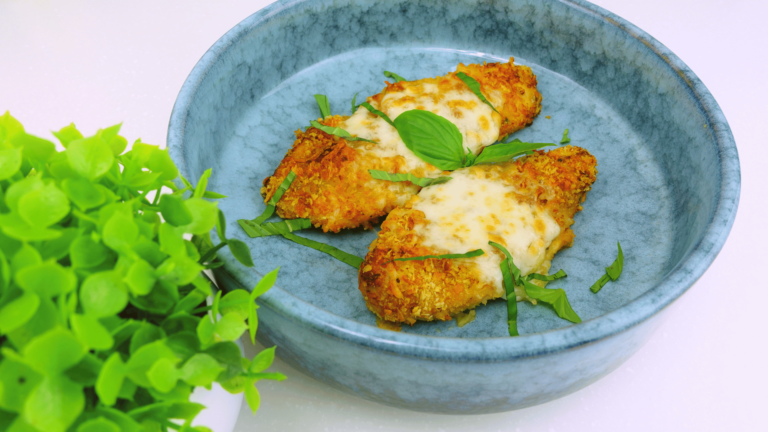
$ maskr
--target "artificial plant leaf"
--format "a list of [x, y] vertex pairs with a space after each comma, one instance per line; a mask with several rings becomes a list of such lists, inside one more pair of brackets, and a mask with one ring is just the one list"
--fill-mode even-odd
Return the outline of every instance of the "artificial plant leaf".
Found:
[[15, 148], [11, 148], [9, 149], [4, 149], [0, 150], [0, 181], [8, 179], [14, 175], [20, 170], [22, 163], [22, 153], [21, 149]]
[[245, 385], [245, 397], [251, 411], [255, 414], [258, 409], [260, 405], [260, 395], [258, 391], [253, 383], [249, 383]]
[[60, 230], [61, 236], [55, 239], [43, 243], [40, 248], [40, 253], [43, 260], [46, 260], [52, 258], [56, 260], [60, 260], [69, 254], [69, 250], [73, 242], [77, 237], [79, 233], [77, 228], [71, 227]]
[[132, 293], [137, 296], [148, 295], [156, 282], [155, 270], [152, 266], [142, 259], [139, 258], [132, 264], [124, 278], [125, 282]]
[[253, 267], [254, 265], [252, 258], [251, 253], [247, 245], [243, 242], [239, 240], [235, 239], [228, 239], [227, 243], [233, 256], [243, 265], [249, 267]]
[[244, 321], [248, 316], [248, 311], [252, 306], [252, 301], [250, 298], [250, 293], [243, 289], [234, 289], [222, 297], [219, 304], [219, 310], [221, 314], [234, 313], [238, 315]]
[[0, 310], [0, 334], [6, 334], [22, 326], [32, 318], [38, 309], [40, 302], [40, 298], [35, 292], [25, 292], [19, 297], [4, 306]]
[[94, 180], [105, 174], [111, 168], [114, 161], [114, 155], [109, 146], [105, 143], [103, 139], [97, 136], [80, 139], [70, 142], [66, 150], [66, 154], [73, 169], [82, 176], [90, 180]]
[[83, 410], [85, 405], [85, 398], [82, 387], [62, 375], [52, 374], [45, 377], [28, 397], [24, 405], [23, 416], [29, 424], [42, 431], [51, 432], [64, 432], [76, 420]]
[[57, 327], [41, 335], [34, 339], [25, 346], [23, 350], [23, 354], [26, 361], [29, 365], [40, 371], [50, 374], [58, 374], [77, 364], [86, 353], [86, 348], [69, 330], [59, 327]]
[[57, 132], [52, 132], [54, 136], [58, 139], [64, 148], [67, 148], [70, 142], [84, 138], [83, 136], [76, 127], [74, 123], [70, 123], [69, 125], [62, 128]]
[[101, 402], [107, 406], [111, 406], [115, 404], [117, 400], [118, 394], [123, 384], [126, 371], [126, 367], [122, 360], [118, 352], [113, 352], [104, 364], [100, 372], [95, 386], [95, 390]]
[[219, 321], [215, 323], [215, 333], [224, 341], [233, 341], [239, 339], [247, 329], [247, 327], [240, 315], [235, 313], [229, 313], [223, 315]]
[[51, 182], [41, 188], [27, 193], [19, 198], [18, 205], [18, 212], [23, 220], [33, 227], [46, 228], [61, 220], [69, 213], [70, 209], [69, 201], [66, 195]]
[[215, 226], [218, 220], [218, 209], [216, 203], [208, 201], [198, 197], [194, 197], [185, 201], [184, 204], [192, 217], [192, 222], [184, 226], [184, 232], [198, 235], [205, 234], [212, 230]]
[[179, 196], [166, 194], [161, 196], [159, 206], [162, 216], [166, 222], [176, 227], [181, 227], [192, 223], [193, 219], [192, 214], [189, 209], [185, 205], [184, 200]]
[[78, 426], [76, 432], [122, 432], [119, 426], [113, 422], [103, 417], [98, 417], [84, 422]]
[[24, 403], [30, 392], [39, 384], [43, 377], [42, 375], [18, 359], [10, 356], [5, 356], [0, 362], [0, 389], [0, 408], [14, 412], [21, 412]]
[[202, 353], [194, 355], [186, 361], [180, 370], [180, 378], [189, 384], [195, 386], [199, 386], [208, 387], [219, 375], [224, 370], [212, 356]]
[[253, 360], [248, 370], [249, 373], [258, 373], [263, 371], [270, 367], [274, 361], [276, 346], [275, 346], [262, 350]]
[[106, 317], [117, 314], [123, 310], [127, 304], [128, 298], [125, 286], [121, 280], [120, 276], [114, 271], [105, 271], [89, 275], [84, 281], [80, 289], [80, 302], [86, 313], [95, 317]]
[[95, 241], [91, 236], [80, 236], [73, 241], [69, 248], [70, 258], [73, 267], [78, 268], [88, 268], [97, 266], [106, 260], [110, 253], [107, 248], [103, 246], [100, 242]]
[[97, 319], [90, 315], [73, 314], [70, 318], [71, 327], [78, 339], [85, 345], [94, 350], [106, 350], [112, 348], [115, 340], [107, 330]]
[[175, 366], [176, 360], [172, 360], [168, 358], [160, 358], [150, 367], [146, 374], [149, 381], [155, 389], [162, 393], [170, 392], [176, 385], [178, 378], [178, 372]]
[[47, 261], [40, 264], [25, 267], [19, 270], [14, 279], [23, 290], [36, 293], [41, 296], [47, 297], [51, 297], [74, 290], [77, 284], [77, 279], [72, 270], [64, 267], [54, 261]]
[[147, 373], [157, 361], [164, 358], [170, 361], [174, 364], [179, 360], [172, 351], [162, 340], [159, 340], [143, 346], [129, 358], [126, 364], [126, 369], [127, 375], [133, 382], [142, 387], [151, 387], [152, 383], [147, 376]]

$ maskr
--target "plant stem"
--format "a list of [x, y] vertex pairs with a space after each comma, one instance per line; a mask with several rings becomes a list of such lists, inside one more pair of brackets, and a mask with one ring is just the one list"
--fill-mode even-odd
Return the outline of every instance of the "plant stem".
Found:
[[199, 263], [202, 264], [206, 262], [210, 259], [214, 257], [217, 251], [224, 247], [226, 244], [226, 242], [222, 242], [207, 251], [200, 260]]

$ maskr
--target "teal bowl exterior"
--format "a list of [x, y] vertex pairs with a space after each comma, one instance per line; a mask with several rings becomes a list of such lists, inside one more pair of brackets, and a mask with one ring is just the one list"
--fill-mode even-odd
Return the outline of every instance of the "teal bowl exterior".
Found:
[[[219, 202], [228, 217], [228, 235], [249, 243], [257, 268], [243, 268], [226, 251], [221, 255], [226, 264], [215, 273], [223, 288], [253, 287], [265, 272], [282, 265], [277, 285], [259, 300], [260, 341], [278, 346], [278, 355], [296, 368], [336, 388], [384, 404], [418, 411], [462, 414], [499, 412], [540, 404], [578, 390], [610, 373], [637, 351], [660, 324], [665, 308], [692, 286], [716, 258], [733, 224], [739, 199], [740, 177], [737, 149], [725, 117], [704, 85], [680, 59], [656, 40], [621, 18], [582, 0], [388, 1], [354, 0], [279, 1], [249, 17], [225, 34], [199, 61], [184, 84], [172, 113], [167, 139], [171, 155], [185, 177], [194, 178], [213, 166], [210, 188], [230, 197]], [[557, 319], [549, 309], [520, 304], [521, 337], [504, 337], [503, 301], [479, 308], [477, 321], [459, 329], [452, 322], [419, 324], [400, 333], [379, 329], [356, 290], [356, 270], [279, 238], [248, 239], [239, 228], [235, 219], [256, 217], [264, 208], [258, 189], [293, 142], [292, 131], [318, 116], [311, 94], [327, 93], [333, 106], [346, 106], [356, 90], [374, 94], [383, 86], [383, 68], [413, 77], [442, 75], [457, 63], [511, 57], [536, 71], [544, 101], [542, 115], [517, 135], [522, 139], [559, 139], [564, 127], [571, 127], [572, 144], [583, 145], [598, 158], [600, 175], [573, 227], [578, 235], [573, 248], [560, 253], [553, 264], [570, 272], [562, 286], [585, 322], [575, 325]], [[336, 236], [310, 231], [303, 234], [363, 256], [376, 231], [354, 231]], [[615, 240], [620, 238], [626, 257], [623, 277], [596, 295], [586, 289], [615, 257]]]

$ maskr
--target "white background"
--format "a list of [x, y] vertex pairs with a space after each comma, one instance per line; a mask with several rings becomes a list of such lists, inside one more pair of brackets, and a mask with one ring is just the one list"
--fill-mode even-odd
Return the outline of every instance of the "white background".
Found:
[[[290, 378], [282, 383], [261, 382], [262, 405], [255, 417], [243, 406], [235, 431], [303, 431], [529, 431], [768, 430], [764, 416], [767, 401], [768, 369], [765, 309], [768, 302], [765, 217], [768, 176], [768, 123], [766, 119], [768, 48], [768, 7], [764, 1], [625, 0], [600, 0], [596, 3], [637, 25], [665, 44], [695, 71], [719, 102], [732, 128], [738, 145], [742, 170], [742, 193], [738, 216], [729, 239], [716, 261], [698, 283], [670, 308], [667, 321], [641, 351], [608, 377], [574, 394], [540, 406], [512, 412], [479, 416], [430, 415], [390, 408], [343, 394], [302, 375], [278, 360], [275, 367]], [[86, 133], [123, 121], [122, 134], [132, 141], [140, 136], [144, 142], [164, 144], [170, 111], [183, 81], [203, 53], [226, 31], [270, 1], [84, 1], [0, 0], [0, 113], [8, 109], [31, 133], [52, 138], [47, 132], [73, 122]]]

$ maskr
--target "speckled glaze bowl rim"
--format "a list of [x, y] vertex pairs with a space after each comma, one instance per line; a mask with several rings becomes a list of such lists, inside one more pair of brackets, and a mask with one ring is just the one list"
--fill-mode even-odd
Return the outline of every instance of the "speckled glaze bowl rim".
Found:
[[[502, 361], [544, 355], [596, 342], [629, 329], [659, 312], [680, 296], [697, 281], [710, 265], [724, 245], [734, 221], [740, 193], [740, 169], [735, 141], [724, 115], [704, 84], [675, 54], [649, 35], [627, 21], [597, 6], [582, 0], [547, 0], [543, 3], [562, 3], [577, 11], [605, 21], [629, 37], [637, 40], [660, 57], [668, 68], [684, 82], [713, 131], [722, 168], [718, 203], [701, 239], [660, 283], [624, 306], [579, 324], [563, 328], [511, 338], [453, 338], [415, 335], [384, 330], [335, 315], [300, 299], [276, 286], [259, 299], [261, 304], [288, 318], [324, 335], [395, 355], [444, 361], [485, 362]], [[291, 14], [295, 10], [319, 0], [279, 0], [245, 19], [221, 37], [203, 56], [190, 73], [177, 98], [169, 121], [168, 147], [183, 176], [188, 174], [184, 156], [185, 123], [197, 90], [212, 67], [227, 50], [244, 36], [274, 18]], [[230, 259], [216, 274], [240, 284], [226, 268], [237, 263]]]

